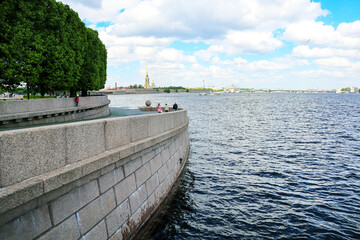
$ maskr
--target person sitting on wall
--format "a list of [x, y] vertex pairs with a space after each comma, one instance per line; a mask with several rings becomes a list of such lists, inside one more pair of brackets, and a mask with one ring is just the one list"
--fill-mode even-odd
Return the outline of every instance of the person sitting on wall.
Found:
[[169, 112], [169, 108], [167, 104], [165, 104], [165, 109], [164, 107], [165, 112]]
[[173, 110], [176, 111], [177, 111], [178, 107], [178, 104], [177, 106], [176, 101], [173, 106]]
[[79, 95], [77, 94], [74, 100], [75, 100], [76, 106], [78, 106], [79, 100]]
[[159, 113], [163, 112], [162, 111], [162, 109], [160, 103], [159, 103], [157, 107], [158, 114]]

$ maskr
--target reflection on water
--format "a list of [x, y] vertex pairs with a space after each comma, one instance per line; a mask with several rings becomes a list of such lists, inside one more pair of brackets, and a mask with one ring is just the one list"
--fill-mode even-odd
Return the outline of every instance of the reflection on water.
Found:
[[161, 211], [157, 219], [152, 223], [155, 227], [152, 228], [151, 231], [144, 235], [141, 239], [174, 239], [177, 235], [181, 234], [183, 230], [190, 231], [192, 228], [185, 219], [192, 215], [195, 211], [194, 207], [196, 207], [194, 202], [191, 198], [189, 194], [193, 189], [195, 180], [194, 176], [191, 171], [188, 167], [189, 164], [187, 164], [181, 177], [180, 183], [171, 199]]

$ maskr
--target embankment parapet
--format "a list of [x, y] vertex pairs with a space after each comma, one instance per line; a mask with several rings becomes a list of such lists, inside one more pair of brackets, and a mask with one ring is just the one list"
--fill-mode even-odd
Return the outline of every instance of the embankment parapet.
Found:
[[[119, 239], [133, 235], [155, 210], [178, 177], [184, 165], [179, 159], [186, 159], [188, 153], [189, 143], [187, 127], [188, 123], [186, 110], [176, 112], [99, 120], [26, 130], [18, 130], [0, 133], [1, 150], [0, 155], [1, 182], [3, 187], [0, 191], [0, 239], [11, 237], [19, 239], [32, 239], [40, 236], [40, 239], [50, 239], [66, 232], [69, 236], [60, 235], [69, 239], [76, 239], [80, 236], [90, 237], [97, 234], [103, 239]], [[21, 145], [15, 146], [16, 140], [21, 140]], [[3, 145], [8, 147], [8, 151], [4, 151]]]
[[93, 118], [106, 116], [110, 114], [109, 107], [110, 102], [106, 96], [94, 96], [90, 97], [81, 97], [78, 106], [76, 106], [73, 98], [44, 99], [11, 101], [4, 101], [0, 102], [0, 128], [7, 128], [27, 126], [37, 124], [63, 122], [75, 120], [89, 119]]
[[[21, 100], [7, 101], [0, 101], [0, 115], [16, 114], [20, 113], [31, 112], [38, 112], [51, 110], [58, 109], [63, 109], [75, 107], [74, 98], [50, 98], [46, 99]], [[104, 105], [109, 104], [108, 96], [92, 96], [90, 97], [80, 97], [79, 107], [83, 107], [95, 105]]]

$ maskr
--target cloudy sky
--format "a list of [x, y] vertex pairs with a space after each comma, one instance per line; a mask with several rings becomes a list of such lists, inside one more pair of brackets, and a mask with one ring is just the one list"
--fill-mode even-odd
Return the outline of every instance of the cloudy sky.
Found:
[[150, 82], [155, 81], [156, 86], [173, 86], [196, 87], [203, 86], [203, 79], [206, 86], [225, 87], [231, 83], [241, 87], [281, 89], [329, 89], [360, 85], [360, 0], [328, 0], [320, 1], [298, 0], [60, 0], [77, 12], [87, 26], [97, 30], [108, 51], [108, 73], [106, 86], [127, 86], [131, 84], [144, 84], [147, 63], [148, 61]]

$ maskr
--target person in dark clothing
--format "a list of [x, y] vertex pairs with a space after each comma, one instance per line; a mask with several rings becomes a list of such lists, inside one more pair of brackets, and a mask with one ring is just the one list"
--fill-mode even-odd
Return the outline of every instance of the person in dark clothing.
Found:
[[178, 107], [178, 104], [177, 106], [176, 101], [173, 106], [173, 110], [176, 111], [177, 111]]

